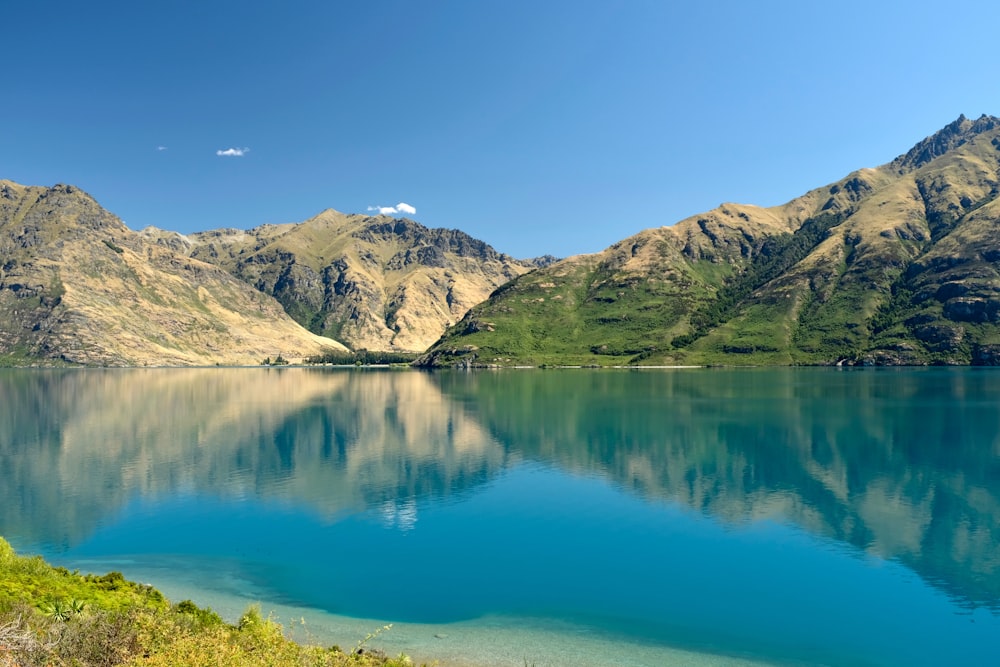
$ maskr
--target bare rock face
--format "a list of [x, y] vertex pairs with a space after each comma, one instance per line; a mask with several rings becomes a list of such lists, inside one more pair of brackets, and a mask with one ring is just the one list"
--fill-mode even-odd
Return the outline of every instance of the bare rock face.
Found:
[[515, 260], [458, 230], [430, 229], [411, 220], [380, 216], [348, 215], [330, 210], [299, 224], [261, 226], [244, 233], [222, 230], [191, 235], [191, 257], [218, 265], [258, 289], [275, 297], [295, 320], [313, 332], [337, 338], [354, 349], [417, 352], [425, 350], [474, 305], [486, 299], [499, 285], [551, 261], [548, 257], [525, 261]]
[[977, 366], [1000, 366], [1000, 345], [994, 344], [989, 345], [983, 345], [977, 346], [973, 349], [972, 360], [972, 365]]
[[916, 338], [935, 351], [949, 351], [957, 349], [963, 340], [965, 332], [964, 327], [947, 324], [937, 323], [931, 323], [913, 329]]
[[0, 180], [0, 356], [6, 363], [25, 364], [69, 363], [101, 366], [255, 364], [268, 357], [298, 358], [344, 347], [336, 341], [311, 334], [291, 320], [276, 301], [236, 279], [220, 268], [177, 253], [188, 245], [181, 235], [149, 230], [136, 234], [85, 193], [71, 186], [27, 187]]
[[974, 121], [967, 118], [962, 114], [954, 121], [938, 132], [920, 142], [904, 155], [896, 159], [891, 166], [903, 171], [916, 169], [926, 164], [932, 160], [958, 148], [976, 136], [993, 130], [1000, 126], [1000, 119], [984, 115]]

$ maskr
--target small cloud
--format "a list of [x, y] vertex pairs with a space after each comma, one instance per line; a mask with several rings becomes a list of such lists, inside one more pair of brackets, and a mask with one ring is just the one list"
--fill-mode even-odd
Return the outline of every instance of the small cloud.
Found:
[[230, 149], [220, 150], [215, 151], [217, 156], [225, 156], [242, 157], [251, 150], [248, 148], [228, 148]]
[[165, 151], [169, 149], [165, 146], [159, 145], [161, 146], [157, 146], [157, 151]]
[[378, 211], [379, 214], [384, 215], [394, 215], [400, 213], [411, 215], [417, 214], [414, 206], [401, 202], [393, 207], [371, 206], [366, 207], [368, 211]]

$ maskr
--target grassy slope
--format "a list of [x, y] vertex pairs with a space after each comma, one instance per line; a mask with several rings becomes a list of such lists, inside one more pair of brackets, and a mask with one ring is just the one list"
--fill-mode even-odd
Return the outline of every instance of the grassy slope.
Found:
[[261, 616], [258, 608], [250, 608], [234, 626], [225, 623], [209, 609], [200, 609], [188, 600], [172, 606], [159, 592], [149, 586], [128, 582], [118, 572], [102, 576], [84, 575], [50, 566], [38, 557], [17, 556], [6, 541], [0, 538], [0, 665], [38, 666], [110, 667], [115, 665], [240, 667], [245, 666], [337, 666], [346, 665], [394, 667], [413, 664], [404, 656], [391, 659], [358, 643], [363, 653], [344, 653], [340, 649], [300, 645], [285, 637], [282, 626]]
[[748, 206], [728, 205], [673, 227], [650, 229], [624, 240], [601, 253], [574, 257], [531, 273], [503, 286], [485, 303], [478, 306], [442, 340], [437, 348], [439, 361], [475, 356], [477, 363], [556, 363], [614, 365], [648, 360], [652, 363], [676, 363], [682, 359], [673, 352], [672, 341], [694, 330], [698, 313], [711, 307], [723, 282], [750, 264], [763, 249], [769, 236], [789, 233], [788, 216], [775, 215], [775, 210]]
[[[575, 265], [569, 260], [528, 275], [504, 287], [455, 327], [430, 351], [429, 364], [448, 364], [470, 359], [476, 363], [827, 364], [842, 360], [873, 363], [971, 363], [982, 347], [999, 343], [1000, 254], [995, 248], [1000, 164], [1000, 124], [988, 117], [974, 122], [963, 118], [891, 163], [877, 169], [863, 169], [830, 186], [817, 189], [781, 207], [759, 209], [729, 205], [660, 230], [649, 230]], [[621, 251], [637, 241], [656, 238], [681, 252], [663, 251], [646, 263], [620, 262]], [[561, 294], [561, 302], [545, 299], [541, 285]]]
[[[684, 305], [690, 299], [707, 296], [701, 279], [694, 274], [685, 281], [650, 280], [636, 272], [614, 268], [598, 257], [586, 256], [565, 262], [554, 272], [537, 272], [502, 287], [488, 303], [475, 308], [461, 325], [465, 327], [461, 344], [479, 347], [479, 358], [487, 362], [554, 363], [584, 364], [601, 363], [624, 363], [653, 349], [667, 347], [676, 329], [684, 325]], [[666, 322], [655, 337], [650, 336], [650, 329]], [[686, 295], [681, 293], [680, 285], [688, 285], [693, 289]]]

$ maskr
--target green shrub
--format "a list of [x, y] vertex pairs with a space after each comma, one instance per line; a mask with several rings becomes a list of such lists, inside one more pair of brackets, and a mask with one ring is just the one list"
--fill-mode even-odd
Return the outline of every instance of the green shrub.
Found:
[[394, 659], [364, 646], [382, 629], [360, 641], [356, 652], [346, 655], [338, 649], [301, 645], [286, 637], [283, 627], [271, 618], [264, 618], [258, 605], [248, 608], [236, 625], [226, 624], [215, 612], [187, 600], [172, 606], [152, 587], [127, 580], [119, 571], [100, 575], [83, 575], [46, 564], [41, 558], [18, 556], [7, 542], [0, 537], [0, 666], [30, 667], [252, 667], [401, 667], [412, 664], [404, 655]]

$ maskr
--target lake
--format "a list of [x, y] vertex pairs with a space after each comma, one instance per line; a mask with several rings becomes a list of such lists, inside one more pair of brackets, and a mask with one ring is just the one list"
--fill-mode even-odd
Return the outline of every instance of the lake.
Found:
[[257, 599], [300, 637], [349, 648], [384, 624], [393, 623], [371, 645], [448, 665], [990, 665], [1000, 664], [1000, 372], [983, 369], [758, 369], [418, 371], [248, 368], [233, 369], [0, 370], [0, 531], [17, 549], [81, 571], [116, 571], [161, 588], [174, 602], [188, 597], [233, 619]]

